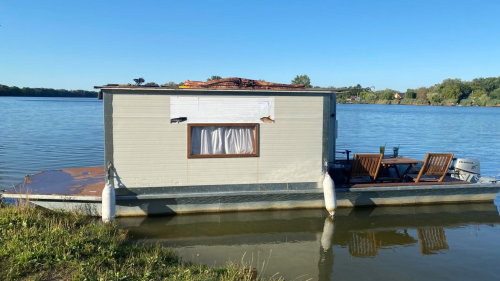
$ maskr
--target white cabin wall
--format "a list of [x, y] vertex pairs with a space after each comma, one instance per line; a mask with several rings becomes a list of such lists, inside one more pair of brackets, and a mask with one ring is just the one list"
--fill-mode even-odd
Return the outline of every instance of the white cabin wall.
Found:
[[114, 163], [120, 182], [127, 188], [171, 186], [241, 184], [301, 182], [320, 182], [322, 173], [323, 96], [275, 96], [275, 107], [276, 123], [260, 123], [260, 157], [187, 159], [187, 124], [170, 124], [170, 95], [113, 94], [113, 129]]
[[185, 126], [174, 126], [170, 124], [170, 96], [161, 95], [115, 94], [113, 98], [113, 120], [114, 164], [119, 178], [126, 187], [145, 187], [166, 186], [187, 185], [187, 170]]
[[259, 177], [258, 182], [263, 183], [298, 182], [312, 182], [319, 181], [321, 177], [322, 166], [322, 141], [323, 109], [323, 97], [287, 96], [283, 97], [275, 97], [275, 107], [276, 123], [270, 123], [261, 124], [260, 138], [261, 142], [258, 172]]

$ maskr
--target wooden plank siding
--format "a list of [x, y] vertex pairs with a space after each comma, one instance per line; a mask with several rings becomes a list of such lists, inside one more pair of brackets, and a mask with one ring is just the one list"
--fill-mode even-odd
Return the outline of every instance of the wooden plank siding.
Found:
[[182, 186], [236, 184], [276, 183], [299, 182], [322, 182], [323, 96], [275, 96], [275, 107], [276, 123], [259, 123], [260, 146], [259, 157], [239, 158], [221, 158], [187, 159], [187, 123], [170, 124], [170, 95], [114, 94], [113, 101], [113, 127], [114, 163], [121, 186], [132, 188], [168, 186]]

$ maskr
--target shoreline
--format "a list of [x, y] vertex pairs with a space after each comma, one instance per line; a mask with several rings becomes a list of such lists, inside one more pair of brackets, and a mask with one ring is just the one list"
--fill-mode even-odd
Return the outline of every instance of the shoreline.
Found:
[[337, 100], [337, 104], [360, 105], [358, 104], [377, 105], [394, 105], [415, 106], [433, 106], [454, 107], [496, 107], [500, 108], [500, 104], [498, 105], [483, 105], [485, 106], [479, 105], [463, 105], [461, 104], [457, 105], [441, 104], [413, 103], [414, 104], [407, 103], [395, 102], [387, 100], [383, 100], [385, 101], [384, 103], [370, 102], [338, 102]]

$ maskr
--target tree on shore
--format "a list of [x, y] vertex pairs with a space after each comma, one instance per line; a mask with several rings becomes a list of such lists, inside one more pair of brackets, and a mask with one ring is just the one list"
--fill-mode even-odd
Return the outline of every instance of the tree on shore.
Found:
[[500, 99], [500, 87], [496, 89], [491, 92], [489, 96], [493, 99]]
[[357, 86], [352, 87], [352, 90], [351, 87], [349, 88], [351, 89], [350, 94], [353, 96], [359, 96], [362, 91], [363, 93], [363, 89], [364, 90], [360, 84], [355, 85]]
[[462, 93], [459, 86], [457, 85], [448, 85], [444, 87], [441, 92], [441, 96], [445, 99], [455, 99], [459, 100], [461, 98], [462, 94]]
[[412, 89], [409, 89], [406, 91], [405, 98], [411, 99], [415, 99], [417, 97], [417, 93], [416, 91]]
[[426, 100], [427, 99], [427, 95], [428, 91], [426, 87], [421, 87], [416, 90], [417, 98], [418, 99], [422, 100]]
[[378, 95], [378, 99], [383, 100], [393, 100], [394, 98], [395, 93], [397, 93], [397, 91], [390, 89], [384, 89], [386, 90], [378, 91], [375, 93]]
[[471, 94], [470, 93], [469, 97], [474, 98], [478, 98], [484, 95], [487, 95], [487, 91], [483, 88], [478, 88], [474, 90], [473, 90]]
[[144, 78], [136, 78], [138, 79], [133, 79], [133, 80], [136, 84], [136, 86], [140, 86], [141, 84], [145, 82]]
[[207, 78], [207, 82], [210, 81], [212, 81], [222, 79], [222, 77], [220, 76], [213, 75], [215, 76], [211, 76], [210, 78]]
[[441, 97], [438, 93], [429, 93], [427, 94], [427, 98], [431, 103], [435, 104], [439, 104], [443, 101]]
[[305, 88], [312, 88], [311, 82], [309, 77], [308, 76], [304, 74], [305, 75], [297, 75], [291, 82], [291, 84], [304, 84]]

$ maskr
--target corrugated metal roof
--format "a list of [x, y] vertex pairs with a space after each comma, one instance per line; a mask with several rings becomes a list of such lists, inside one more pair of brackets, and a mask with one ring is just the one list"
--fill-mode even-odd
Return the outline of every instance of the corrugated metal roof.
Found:
[[305, 89], [305, 84], [287, 84], [275, 83], [257, 80], [242, 78], [233, 77], [231, 78], [227, 78], [215, 80], [207, 81], [208, 82], [194, 81], [186, 80], [184, 85], [193, 88], [209, 88], [232, 89], [240, 89], [244, 88], [259, 89], [282, 89], [286, 90], [293, 89]]

